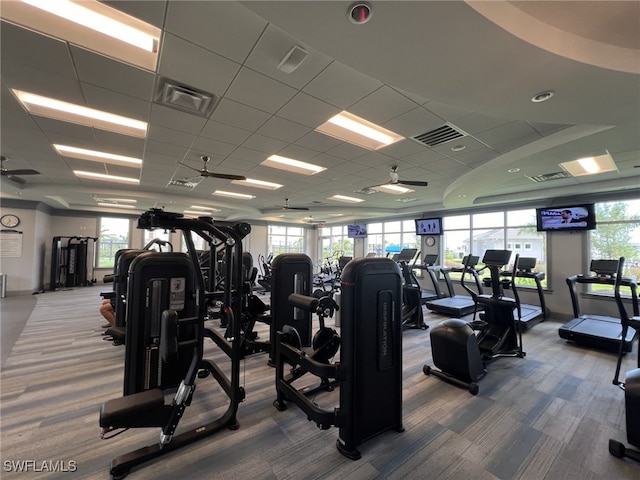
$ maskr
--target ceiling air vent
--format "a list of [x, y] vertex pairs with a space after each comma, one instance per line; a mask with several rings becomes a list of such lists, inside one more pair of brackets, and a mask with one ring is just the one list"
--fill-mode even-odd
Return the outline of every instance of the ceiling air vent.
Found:
[[174, 180], [170, 180], [169, 185], [187, 188], [191, 188], [190, 189], [194, 188], [197, 184], [193, 182], [186, 180], [172, 179]]
[[219, 97], [211, 93], [188, 86], [180, 84], [172, 80], [165, 78], [160, 78], [156, 92], [155, 102], [162, 105], [188, 113], [207, 118], [209, 118], [219, 102]]
[[429, 147], [433, 147], [438, 145], [444, 143], [466, 136], [466, 133], [450, 124], [445, 124], [445, 125], [425, 133], [411, 137], [414, 140]]
[[554, 180], [566, 178], [572, 178], [568, 173], [563, 171], [556, 172], [547, 174], [543, 174], [535, 176], [525, 176], [534, 182], [539, 183]]
[[366, 187], [359, 190], [354, 191], [354, 193], [356, 193], [364, 195], [372, 195], [380, 192], [372, 188], [370, 188]]

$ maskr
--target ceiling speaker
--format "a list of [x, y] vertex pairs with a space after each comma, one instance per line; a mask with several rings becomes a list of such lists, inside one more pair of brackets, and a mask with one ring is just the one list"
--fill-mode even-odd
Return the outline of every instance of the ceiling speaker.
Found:
[[279, 64], [277, 68], [285, 73], [291, 73], [298, 68], [307, 56], [307, 51], [301, 47], [296, 45], [286, 54]]

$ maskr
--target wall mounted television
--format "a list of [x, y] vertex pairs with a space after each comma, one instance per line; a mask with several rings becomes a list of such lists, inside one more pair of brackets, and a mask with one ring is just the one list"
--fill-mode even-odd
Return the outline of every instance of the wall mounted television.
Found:
[[436, 218], [429, 218], [415, 219], [416, 235], [442, 235], [442, 218]]
[[367, 238], [366, 224], [354, 224], [347, 226], [347, 234], [348, 238]]
[[537, 231], [569, 231], [592, 230], [596, 228], [596, 220], [594, 204], [580, 204], [576, 205], [569, 205], [554, 207], [536, 208], [536, 215]]

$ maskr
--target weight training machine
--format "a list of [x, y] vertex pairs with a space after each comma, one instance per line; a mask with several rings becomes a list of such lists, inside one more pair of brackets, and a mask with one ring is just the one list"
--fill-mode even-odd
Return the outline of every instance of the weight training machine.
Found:
[[[163, 253], [147, 252], [139, 254], [131, 263], [128, 281], [125, 363], [123, 397], [109, 400], [102, 405], [99, 420], [103, 438], [111, 438], [115, 430], [133, 428], [161, 427], [160, 441], [111, 460], [110, 471], [113, 478], [123, 478], [135, 467], [226, 428], [237, 429], [239, 425], [236, 418], [239, 403], [244, 400], [245, 393], [240, 384], [240, 324], [234, 317], [242, 313], [241, 296], [232, 289], [234, 278], [242, 279], [242, 236], [248, 225], [236, 228], [215, 225], [201, 220], [186, 219], [180, 214], [153, 209], [142, 214], [138, 221], [138, 228], [152, 229], [157, 228], [181, 230], [187, 247], [187, 254], [172, 252]], [[216, 331], [203, 326], [206, 319], [205, 283], [191, 235], [192, 232], [211, 239], [222, 245], [226, 256], [238, 260], [226, 262], [223, 276], [225, 288], [220, 294], [227, 309], [233, 336], [228, 339]], [[197, 378], [210, 377], [214, 378], [229, 400], [227, 408], [219, 417], [208, 423], [174, 436], [179, 423], [188, 407], [194, 399]], [[219, 364], [204, 357], [204, 338], [211, 339], [230, 361], [227, 369], [223, 370]], [[165, 404], [165, 396], [172, 396], [170, 403]]]
[[[402, 432], [402, 336], [401, 319], [402, 297], [402, 280], [398, 265], [388, 258], [370, 258], [360, 257], [348, 262], [342, 274], [340, 362], [332, 364], [320, 362], [292, 344], [292, 336], [284, 329], [278, 330], [274, 339], [275, 349], [276, 385], [277, 397], [274, 404], [278, 410], [285, 410], [288, 402], [294, 402], [320, 429], [327, 429], [331, 426], [339, 427], [339, 436], [336, 445], [339, 452], [348, 458], [356, 460], [362, 456], [357, 447], [363, 442], [391, 429]], [[302, 372], [314, 375], [323, 380], [334, 379], [339, 387], [339, 407], [330, 410], [322, 408], [308, 398], [305, 391], [297, 389], [294, 383], [300, 377], [285, 375], [286, 365], [294, 365]], [[293, 297], [292, 301], [300, 308], [316, 309], [322, 299]]]

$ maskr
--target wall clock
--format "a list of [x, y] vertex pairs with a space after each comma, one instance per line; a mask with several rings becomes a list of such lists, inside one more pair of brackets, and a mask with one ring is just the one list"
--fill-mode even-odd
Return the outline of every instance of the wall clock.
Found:
[[436, 244], [436, 240], [435, 237], [431, 236], [427, 236], [425, 240], [425, 242], [428, 247], [432, 247]]
[[0, 217], [0, 224], [4, 227], [9, 228], [13, 228], [17, 227], [20, 223], [20, 219], [17, 215], [11, 214], [5, 214]]

